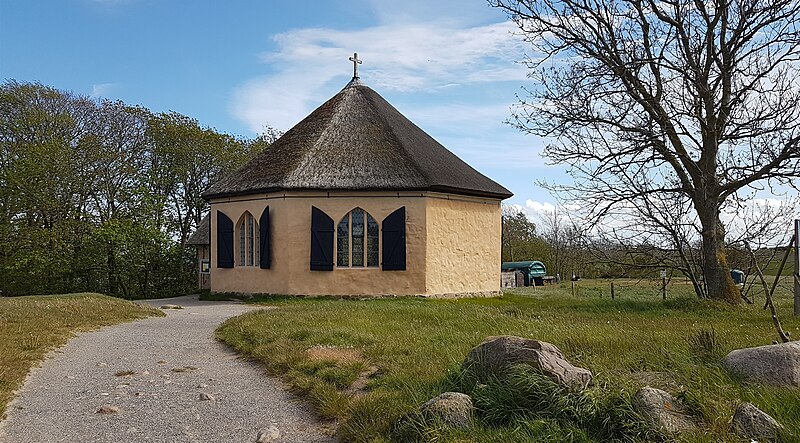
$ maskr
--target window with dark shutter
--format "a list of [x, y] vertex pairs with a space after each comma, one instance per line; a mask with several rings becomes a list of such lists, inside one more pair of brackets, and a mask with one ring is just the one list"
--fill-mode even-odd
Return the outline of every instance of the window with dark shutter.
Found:
[[234, 228], [232, 220], [222, 212], [217, 211], [217, 221], [216, 225], [217, 231], [217, 268], [233, 268], [234, 264], [233, 246], [234, 232]]
[[401, 207], [386, 217], [382, 223], [382, 270], [406, 270], [405, 213], [405, 207]]
[[355, 208], [344, 216], [337, 226], [336, 235], [336, 249], [337, 267], [351, 267], [355, 268], [370, 267], [379, 267], [379, 225], [369, 213], [360, 208]]
[[269, 206], [267, 206], [262, 213], [259, 220], [259, 233], [260, 243], [259, 247], [260, 255], [260, 269], [269, 269], [271, 265], [271, 258], [270, 219]]
[[333, 271], [334, 220], [319, 209], [312, 206], [311, 229], [311, 250], [310, 269], [321, 271]]

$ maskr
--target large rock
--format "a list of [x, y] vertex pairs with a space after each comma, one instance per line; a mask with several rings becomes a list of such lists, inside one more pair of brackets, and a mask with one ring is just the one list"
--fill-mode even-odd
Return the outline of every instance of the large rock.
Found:
[[751, 403], [743, 403], [738, 406], [732, 420], [732, 429], [742, 438], [754, 440], [765, 440], [770, 441], [776, 439], [779, 433], [784, 428], [776, 420], [761, 410]]
[[418, 406], [418, 410], [421, 416], [427, 421], [436, 421], [450, 427], [463, 429], [472, 426], [473, 408], [473, 404], [471, 398], [466, 394], [454, 392], [446, 392]]
[[557, 383], [578, 390], [583, 389], [591, 383], [593, 377], [589, 370], [575, 366], [566, 360], [560, 350], [550, 343], [513, 336], [495, 336], [488, 338], [482, 343], [471, 350], [462, 366], [466, 369], [471, 371], [482, 380], [500, 373], [512, 365], [519, 364], [528, 364]]
[[670, 433], [680, 432], [694, 428], [694, 424], [689, 419], [685, 411], [685, 406], [677, 399], [668, 393], [662, 390], [647, 386], [637, 391], [635, 395], [633, 404], [636, 411], [647, 421], [655, 427]]
[[746, 381], [764, 383], [775, 386], [784, 387], [800, 387], [800, 341], [735, 350], [729, 353], [723, 360], [723, 366], [730, 372], [745, 379]]

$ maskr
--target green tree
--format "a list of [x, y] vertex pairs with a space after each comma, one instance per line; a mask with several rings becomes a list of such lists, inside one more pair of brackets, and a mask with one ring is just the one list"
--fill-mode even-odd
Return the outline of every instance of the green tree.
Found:
[[195, 277], [192, 256], [183, 249], [186, 238], [200, 220], [208, 204], [200, 197], [203, 190], [225, 173], [240, 166], [257, 151], [269, 147], [274, 130], [254, 140], [243, 140], [200, 126], [197, 121], [176, 113], [154, 114], [143, 107], [132, 107], [118, 101], [94, 100], [35, 83], [12, 81], [0, 84], [0, 293], [9, 295], [90, 290], [132, 298], [180, 294], [191, 289]]
[[524, 212], [512, 206], [503, 205], [502, 210], [502, 261], [542, 260], [547, 253], [549, 246], [536, 236], [536, 225], [528, 219]]

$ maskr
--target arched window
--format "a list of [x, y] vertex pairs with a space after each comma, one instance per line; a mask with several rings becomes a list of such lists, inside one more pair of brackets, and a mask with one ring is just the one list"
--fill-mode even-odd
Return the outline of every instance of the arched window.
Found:
[[355, 208], [341, 219], [337, 227], [337, 253], [337, 267], [379, 267], [379, 226], [373, 217], [361, 208]]
[[238, 240], [238, 257], [237, 266], [254, 266], [259, 263], [259, 233], [258, 222], [247, 210], [242, 216], [237, 224], [236, 229]]

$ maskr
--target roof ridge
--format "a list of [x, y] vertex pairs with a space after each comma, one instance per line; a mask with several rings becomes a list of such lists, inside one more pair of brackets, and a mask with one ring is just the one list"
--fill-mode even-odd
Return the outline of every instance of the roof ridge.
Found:
[[[314, 141], [310, 149], [307, 149], [303, 154], [301, 158], [296, 164], [297, 165], [290, 174], [283, 177], [281, 184], [285, 185], [289, 182], [294, 179], [303, 171], [308, 168], [311, 159], [313, 158], [325, 137], [331, 130], [331, 122], [338, 114], [344, 102], [344, 97], [340, 97], [334, 108], [330, 113], [330, 118], [328, 118], [323, 130], [319, 134]], [[339, 96], [358, 78], [354, 78], [349, 84], [333, 97]]]
[[[422, 175], [427, 183], [427, 186], [431, 186], [433, 181], [431, 177], [426, 173], [416, 159], [409, 153], [407, 149], [402, 143], [392, 124], [388, 121], [383, 113], [376, 113], [380, 120], [389, 131], [399, 147], [403, 158], [410, 163], [419, 174]], [[365, 94], [364, 97], [374, 109], [377, 106], [369, 95]], [[359, 82], [359, 86], [371, 91], [377, 96], [380, 97], [375, 91]], [[400, 111], [386, 101], [396, 112], [400, 113]]]

